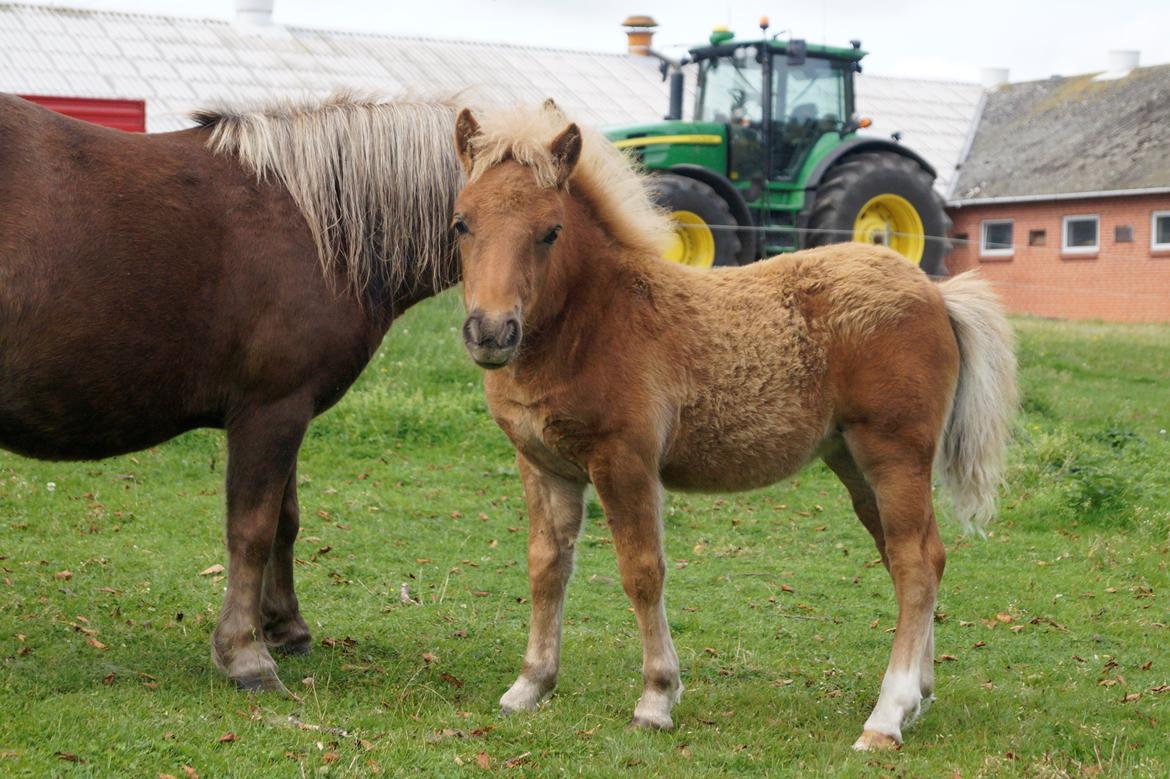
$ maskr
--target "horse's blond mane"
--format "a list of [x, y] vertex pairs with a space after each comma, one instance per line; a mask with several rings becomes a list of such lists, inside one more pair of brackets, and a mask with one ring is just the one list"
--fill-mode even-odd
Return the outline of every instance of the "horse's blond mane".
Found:
[[392, 100], [338, 93], [325, 100], [279, 101], [249, 110], [216, 107], [195, 112], [192, 119], [212, 131], [207, 146], [216, 153], [233, 154], [262, 180], [272, 177], [284, 185], [304, 215], [317, 248], [323, 272], [331, 282], [337, 272], [345, 274], [346, 286], [359, 295], [379, 286], [389, 292], [428, 284], [437, 289], [454, 276], [453, 246], [448, 237], [450, 216], [463, 177], [451, 141], [454, 124], [453, 106], [446, 101]]
[[[582, 154], [569, 181], [569, 189], [589, 200], [596, 214], [617, 242], [636, 252], [659, 256], [672, 230], [668, 216], [653, 200], [651, 178], [634, 167], [630, 159], [593, 128], [577, 123], [582, 133]], [[489, 110], [475, 115], [481, 130], [472, 140], [473, 164], [468, 180], [475, 181], [492, 167], [508, 159], [514, 160], [532, 169], [540, 185], [547, 188], [556, 187], [557, 165], [549, 149], [550, 142], [570, 124], [571, 119], [549, 101], [542, 105]]]

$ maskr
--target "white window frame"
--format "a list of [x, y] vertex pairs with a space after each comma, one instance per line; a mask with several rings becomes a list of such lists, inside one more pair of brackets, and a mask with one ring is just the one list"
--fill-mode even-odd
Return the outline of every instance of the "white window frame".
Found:
[[[1062, 216], [1061, 237], [1061, 248], [1062, 254], [1095, 254], [1099, 252], [1101, 239], [1100, 230], [1100, 214], [1074, 214]], [[1096, 224], [1096, 243], [1091, 246], [1068, 246], [1068, 225], [1070, 221], [1079, 221], [1093, 219]]]
[[1162, 243], [1157, 243], [1157, 223], [1159, 218], [1165, 218], [1170, 219], [1170, 211], [1164, 210], [1160, 211], [1153, 211], [1151, 218], [1151, 250], [1170, 250], [1170, 242]]
[[[1014, 227], [1014, 219], [1010, 218], [1002, 219], [985, 219], [980, 222], [980, 257], [1009, 257], [1014, 255], [1015, 238]], [[1012, 245], [1008, 248], [998, 248], [992, 249], [987, 247], [986, 232], [986, 227], [993, 224], [1009, 224], [1012, 228]]]

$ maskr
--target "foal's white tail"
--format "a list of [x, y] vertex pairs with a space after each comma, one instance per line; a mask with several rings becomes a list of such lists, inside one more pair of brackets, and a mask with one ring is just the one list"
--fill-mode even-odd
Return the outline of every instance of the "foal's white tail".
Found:
[[936, 467], [944, 487], [950, 496], [954, 512], [966, 530], [982, 533], [986, 525], [994, 517], [999, 489], [1003, 482], [1006, 452], [1012, 418], [1017, 408], [1016, 363], [1013, 334], [1002, 307], [990, 284], [971, 271], [943, 282], [940, 287], [958, 344], [961, 358], [957, 387], [938, 452]]

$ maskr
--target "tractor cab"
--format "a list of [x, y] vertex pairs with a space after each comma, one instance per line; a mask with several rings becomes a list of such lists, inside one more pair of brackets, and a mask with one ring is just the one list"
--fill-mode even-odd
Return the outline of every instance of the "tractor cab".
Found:
[[835, 147], [842, 137], [856, 131], [852, 77], [865, 53], [858, 47], [847, 49], [808, 45], [800, 40], [785, 41], [769, 40], [731, 42], [729, 33], [718, 29], [712, 36], [710, 46], [691, 49], [691, 59], [698, 64], [698, 91], [694, 114], [696, 121], [708, 121], [728, 126], [730, 149], [729, 179], [743, 181], [794, 180], [819, 144]]

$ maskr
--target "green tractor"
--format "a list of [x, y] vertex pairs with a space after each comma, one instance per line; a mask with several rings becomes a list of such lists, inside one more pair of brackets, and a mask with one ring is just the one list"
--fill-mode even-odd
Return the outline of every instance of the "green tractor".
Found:
[[[739, 42], [726, 30], [717, 29], [707, 46], [694, 48], [682, 63], [663, 61], [664, 76], [671, 70], [671, 107], [665, 122], [607, 127], [606, 136], [657, 175], [659, 200], [673, 215], [677, 230], [667, 258], [691, 266], [735, 265], [797, 249], [850, 240], [886, 244], [932, 275], [944, 275], [950, 222], [933, 187], [936, 172], [922, 157], [894, 140], [856, 135], [868, 122], [855, 114], [853, 76], [865, 54], [857, 40], [847, 49], [767, 38], [767, 20], [761, 21], [763, 39]], [[682, 64], [698, 65], [698, 92], [693, 121], [682, 121]]]

